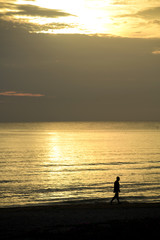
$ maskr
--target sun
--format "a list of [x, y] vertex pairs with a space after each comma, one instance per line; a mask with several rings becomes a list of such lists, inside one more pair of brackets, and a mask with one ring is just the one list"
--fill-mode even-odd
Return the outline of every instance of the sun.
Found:
[[45, 0], [37, 0], [35, 1], [23, 1], [23, 4], [31, 4], [38, 7], [49, 9], [54, 9], [60, 11], [65, 12], [70, 14], [70, 16], [64, 17], [59, 17], [58, 19], [54, 18], [30, 18], [29, 22], [37, 23], [38, 24], [42, 26], [45, 24], [53, 23], [57, 23], [57, 21], [62, 24], [63, 23], [72, 27], [68, 27], [61, 29], [48, 29], [48, 33], [65, 33], [69, 34], [80, 33], [92, 34], [103, 33], [107, 30], [107, 24], [111, 23], [109, 12], [108, 10], [108, 13], [104, 7], [109, 6], [110, 1], [98, 0], [100, 1], [92, 0], [77, 0], [79, 1], [71, 0], [61, 0], [55, 1]]

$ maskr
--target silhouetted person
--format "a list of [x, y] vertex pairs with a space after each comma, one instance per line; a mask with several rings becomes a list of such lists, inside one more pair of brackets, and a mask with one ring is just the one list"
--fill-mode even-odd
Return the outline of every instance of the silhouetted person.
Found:
[[114, 199], [117, 199], [118, 203], [120, 203], [119, 199], [120, 185], [119, 183], [120, 179], [118, 176], [116, 180], [114, 183], [114, 192], [115, 194], [111, 201], [111, 205]]

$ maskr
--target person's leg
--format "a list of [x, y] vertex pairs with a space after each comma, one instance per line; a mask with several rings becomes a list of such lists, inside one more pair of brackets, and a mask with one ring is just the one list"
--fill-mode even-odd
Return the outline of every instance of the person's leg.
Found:
[[118, 202], [119, 203], [120, 203], [119, 198], [119, 192], [116, 193], [116, 198]]
[[116, 192], [113, 198], [112, 197], [111, 204], [113, 201], [116, 197]]

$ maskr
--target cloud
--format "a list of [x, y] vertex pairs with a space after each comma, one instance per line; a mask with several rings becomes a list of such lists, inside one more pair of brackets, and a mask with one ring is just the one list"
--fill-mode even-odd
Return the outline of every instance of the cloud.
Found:
[[35, 16], [43, 17], [54, 18], [69, 16], [73, 16], [70, 14], [59, 10], [53, 9], [49, 9], [36, 6], [27, 4], [28, 5], [20, 5], [22, 4], [17, 5], [10, 3], [6, 3], [8, 4], [0, 4], [1, 9], [2, 8], [7, 7], [13, 10], [6, 13], [1, 13], [1, 15], [10, 16], [18, 15]]
[[150, 20], [149, 19], [148, 24], [151, 24], [160, 25], [160, 20]]
[[148, 8], [137, 12], [133, 14], [134, 13], [126, 14], [117, 15], [117, 17], [129, 17], [140, 18], [149, 20], [156, 21], [155, 23], [158, 23], [160, 19], [160, 7], [156, 7], [152, 8]]
[[151, 8], [140, 11], [136, 13], [136, 16], [139, 17], [150, 19], [158, 19], [156, 18], [160, 19], [160, 7], [153, 7], [155, 8]]
[[[16, 31], [21, 31], [21, 34], [24, 34], [28, 32], [33, 33], [41, 33], [46, 32], [51, 30], [53, 33], [55, 29], [56, 30], [63, 29], [74, 28], [75, 26], [74, 24], [70, 24], [62, 23], [55, 22], [41, 25], [34, 23], [22, 21], [9, 21], [6, 19], [1, 19], [0, 17], [0, 27], [1, 35], [5, 34], [3, 33], [7, 31], [9, 31], [13, 32], [14, 35]], [[6, 64], [9, 65], [9, 63]], [[14, 63], [13, 64], [14, 66]]]
[[5, 92], [0, 92], [0, 96], [4, 96], [15, 97], [42, 97], [45, 95], [41, 94], [37, 94], [29, 93], [24, 93], [13, 91], [3, 91]]
[[156, 49], [158, 50], [154, 50], [152, 53], [152, 54], [157, 55], [159, 55], [160, 53], [160, 49]]
[[128, 1], [124, 0], [116, 0], [118, 1], [113, 1], [113, 3], [111, 4], [118, 5], [128, 5], [130, 3]]
[[71, 28], [75, 27], [75, 26], [71, 24], [59, 23], [54, 23], [54, 22], [52, 23], [40, 25], [35, 23], [22, 22], [14, 21], [15, 22], [10, 21], [10, 22], [6, 20], [6, 21], [1, 19], [0, 22], [0, 26], [2, 26], [6, 28], [7, 29], [17, 28], [29, 31], [30, 32], [40, 32], [47, 31], [51, 29], [54, 31], [54, 29], [60, 29]]
[[[38, 17], [53, 18], [72, 16], [74, 16], [70, 14], [56, 9], [49, 9], [36, 6], [28, 4], [24, 5], [20, 4], [15, 4], [12, 2], [5, 2], [1, 3], [0, 4], [0, 17], [1, 21], [1, 25], [3, 21], [3, 25], [10, 22], [10, 26], [12, 23], [12, 27], [19, 27], [31, 32], [41, 32], [50, 30], [59, 29], [71, 28], [76, 27], [72, 24], [53, 22], [54, 23], [45, 24], [45, 23], [40, 25], [36, 23], [32, 23], [27, 21], [28, 20], [25, 21], [23, 16]], [[13, 17], [16, 16], [21, 16], [22, 18], [23, 19], [15, 20], [17, 19]]]

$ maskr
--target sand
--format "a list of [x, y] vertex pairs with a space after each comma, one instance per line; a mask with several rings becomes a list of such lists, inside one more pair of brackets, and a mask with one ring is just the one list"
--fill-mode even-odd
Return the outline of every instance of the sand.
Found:
[[75, 239], [112, 239], [118, 237], [128, 238], [131, 237], [143, 237], [147, 234], [148, 237], [156, 237], [159, 232], [160, 226], [160, 203], [129, 203], [127, 202], [119, 204], [115, 203], [111, 205], [108, 203], [91, 203], [75, 202], [73, 203], [69, 203], [58, 205], [55, 204], [47, 206], [34, 206], [26, 207], [4, 208], [0, 208], [0, 239], [60, 239], [68, 237]]

